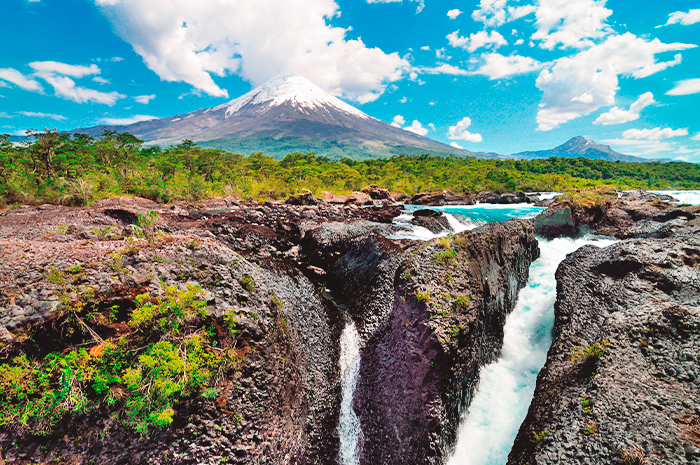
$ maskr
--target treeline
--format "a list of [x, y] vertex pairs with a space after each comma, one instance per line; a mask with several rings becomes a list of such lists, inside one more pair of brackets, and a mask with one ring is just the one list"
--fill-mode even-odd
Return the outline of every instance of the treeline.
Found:
[[459, 192], [476, 192], [486, 190], [560, 191], [604, 185], [620, 188], [669, 189], [700, 189], [700, 165], [677, 162], [624, 163], [584, 159], [505, 160], [428, 156], [397, 156], [389, 159], [357, 161], [346, 159], [335, 161], [312, 154], [293, 153], [278, 161], [259, 152], [246, 157], [221, 150], [200, 148], [189, 140], [168, 148], [154, 146], [146, 147], [133, 135], [106, 131], [99, 137], [46, 130], [32, 133], [27, 143], [11, 143], [8, 135], [0, 136], [0, 203], [7, 205], [49, 203], [84, 205], [103, 198], [118, 195], [134, 195], [162, 202], [193, 201], [215, 196], [234, 195], [245, 200], [281, 199], [307, 188], [318, 196], [325, 190], [341, 195], [373, 184], [410, 195], [423, 191], [450, 189]]

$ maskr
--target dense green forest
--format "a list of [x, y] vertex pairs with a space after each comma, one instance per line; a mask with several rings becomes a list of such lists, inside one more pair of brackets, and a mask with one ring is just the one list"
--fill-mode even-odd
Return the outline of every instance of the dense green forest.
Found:
[[625, 188], [668, 189], [700, 189], [700, 165], [677, 162], [626, 163], [584, 159], [506, 160], [428, 156], [397, 156], [387, 159], [358, 161], [347, 159], [334, 161], [312, 154], [292, 153], [280, 161], [259, 152], [246, 157], [221, 150], [200, 148], [189, 140], [168, 148], [155, 146], [145, 147], [135, 136], [108, 131], [98, 138], [47, 130], [31, 132], [27, 143], [11, 143], [8, 135], [0, 136], [0, 205], [50, 203], [84, 205], [109, 196], [134, 195], [162, 202], [189, 201], [224, 195], [234, 195], [245, 200], [282, 199], [305, 188], [318, 195], [325, 191], [342, 194], [373, 184], [410, 195], [418, 192], [451, 189], [458, 192], [476, 192], [486, 190], [560, 191], [603, 185]]

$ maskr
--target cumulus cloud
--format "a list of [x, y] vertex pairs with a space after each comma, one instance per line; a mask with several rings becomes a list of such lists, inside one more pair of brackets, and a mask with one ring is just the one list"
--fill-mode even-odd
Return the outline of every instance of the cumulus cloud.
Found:
[[47, 61], [43, 62], [32, 62], [28, 65], [40, 74], [59, 74], [76, 78], [80, 78], [91, 75], [100, 74], [101, 70], [97, 65], [93, 64], [89, 66], [75, 65], [52, 61]]
[[125, 97], [125, 95], [115, 92], [102, 92], [78, 86], [76, 84], [74, 80], [68, 77], [51, 74], [41, 74], [41, 78], [54, 88], [55, 95], [79, 103], [84, 103], [91, 102], [109, 105], [110, 106], [115, 104], [117, 100]]
[[[367, 0], [367, 3], [401, 3], [404, 1], [402, 0]], [[420, 13], [424, 8], [425, 7], [424, 0], [410, 0], [418, 3], [416, 14]]]
[[450, 145], [451, 146], [455, 148], [462, 149], [463, 151], [463, 146], [460, 145], [455, 142], [451, 142]]
[[598, 117], [593, 123], [594, 124], [611, 125], [620, 124], [636, 120], [639, 118], [641, 110], [652, 104], [656, 103], [653, 94], [650, 92], [646, 92], [639, 97], [634, 103], [632, 103], [629, 110], [623, 110], [616, 106], [611, 109], [607, 112], [600, 115]]
[[656, 28], [660, 27], [675, 24], [687, 25], [691, 25], [700, 22], [700, 9], [691, 9], [687, 12], [677, 11], [670, 14], [667, 23]]
[[495, 52], [482, 55], [484, 62], [474, 73], [487, 76], [492, 80], [504, 78], [513, 75], [535, 71], [542, 68], [543, 64], [537, 61], [532, 58], [518, 55], [504, 56]]
[[20, 72], [12, 68], [0, 69], [0, 79], [11, 83], [25, 90], [39, 92], [43, 92], [43, 86], [31, 76], [26, 76]]
[[235, 73], [258, 86], [281, 72], [290, 71], [304, 76], [334, 95], [347, 97], [362, 103], [372, 101], [384, 92], [388, 84], [401, 78], [410, 65], [396, 53], [386, 53], [378, 48], [369, 48], [360, 39], [346, 40], [346, 29], [329, 25], [328, 20], [339, 14], [338, 5], [332, 0], [266, 0], [254, 1], [203, 0], [196, 2], [185, 0], [94, 0], [111, 22], [117, 34], [132, 45], [148, 67], [163, 80], [188, 83], [195, 88], [214, 96], [228, 96], [227, 91], [219, 87], [212, 77]]
[[473, 11], [472, 18], [476, 21], [484, 23], [487, 27], [497, 27], [525, 16], [535, 11], [534, 5], [514, 6], [508, 6], [508, 0], [480, 0], [479, 9]]
[[448, 130], [448, 135], [449, 139], [456, 140], [465, 140], [471, 142], [480, 142], [483, 140], [481, 135], [479, 134], [470, 133], [467, 129], [471, 124], [471, 120], [469, 117], [465, 117], [454, 126], [450, 126]]
[[[661, 70], [656, 61], [656, 55], [665, 52], [692, 48], [696, 45], [676, 43], [665, 44], [656, 39], [647, 41], [630, 33], [626, 33], [622, 35], [610, 36], [603, 42], [573, 56], [558, 59], [551, 70], [546, 69], [541, 72], [536, 82], [537, 87], [544, 92], [537, 117], [538, 130], [548, 131], [566, 122], [596, 110], [602, 106], [614, 105], [619, 76], [645, 77]], [[582, 94], [588, 94], [584, 99]]]
[[421, 72], [427, 74], [436, 74], [459, 75], [467, 75], [471, 74], [471, 73], [458, 67], [451, 65], [443, 63], [435, 67], [430, 68], [426, 67], [419, 68]]
[[403, 129], [410, 132], [417, 134], [421, 136], [425, 136], [428, 132], [428, 129], [422, 126], [422, 125], [418, 120], [414, 120], [411, 125], [404, 128]]
[[13, 83], [26, 90], [38, 92], [43, 92], [43, 88], [36, 78], [41, 79], [53, 87], [56, 96], [72, 100], [79, 103], [92, 102], [113, 105], [118, 99], [126, 97], [116, 92], [102, 92], [78, 86], [72, 78], [80, 78], [98, 74], [102, 71], [94, 64], [88, 66], [74, 65], [52, 61], [32, 62], [28, 65], [35, 70], [33, 74], [26, 76], [13, 68], [0, 69], [0, 79]]
[[159, 118], [155, 116], [145, 115], [135, 115], [135, 116], [124, 118], [111, 118], [107, 117], [99, 120], [102, 124], [111, 125], [117, 125], [121, 126], [150, 120], [159, 119]]
[[39, 112], [19, 111], [18, 113], [24, 116], [31, 117], [50, 118], [58, 121], [62, 121], [68, 119], [64, 116], [56, 114]]
[[145, 95], [135, 96], [134, 99], [137, 103], [143, 104], [147, 104], [152, 100], [156, 98], [156, 94], [152, 94], [148, 95]]
[[623, 132], [622, 137], [625, 139], [634, 139], [641, 140], [658, 141], [680, 136], [684, 136], [688, 135], [688, 129], [679, 129], [675, 130], [670, 128], [662, 128], [657, 127], [652, 129], [630, 129]]
[[405, 124], [405, 120], [403, 116], [400, 115], [396, 115], [393, 119], [391, 125], [395, 127], [400, 128]]
[[92, 81], [101, 84], [110, 84], [110, 81], [104, 78], [97, 76], [92, 78]]
[[467, 37], [463, 37], [459, 36], [459, 29], [446, 36], [450, 45], [457, 48], [458, 47], [473, 52], [478, 49], [483, 47], [487, 47], [496, 49], [501, 46], [508, 45], [508, 43], [501, 34], [496, 31], [492, 31], [488, 32], [484, 31], [480, 31]]
[[675, 83], [675, 87], [667, 92], [666, 91], [666, 95], [678, 96], [683, 95], [688, 95], [693, 94], [700, 93], [700, 79], [687, 79]]
[[428, 51], [430, 51], [430, 49], [431, 51], [430, 46], [423, 46], [422, 45], [421, 50]]
[[537, 31], [532, 35], [532, 39], [541, 41], [540, 47], [550, 50], [559, 44], [565, 47], [571, 47], [582, 48], [593, 45], [592, 39], [602, 38], [612, 31], [606, 23], [607, 18], [612, 14], [612, 10], [605, 8], [606, 0], [539, 0], [536, 12], [536, 23]]
[[447, 16], [451, 19], [455, 19], [463, 12], [458, 9], [452, 9], [447, 12]]

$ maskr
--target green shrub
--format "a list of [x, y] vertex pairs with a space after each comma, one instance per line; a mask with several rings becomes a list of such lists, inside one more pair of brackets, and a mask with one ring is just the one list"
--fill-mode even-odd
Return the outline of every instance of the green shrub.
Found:
[[455, 250], [448, 249], [443, 251], [437, 252], [431, 257], [437, 262], [444, 265], [451, 264], [457, 264], [456, 258], [457, 254]]
[[253, 277], [249, 274], [245, 274], [240, 280], [240, 285], [250, 293], [253, 293], [257, 287]]
[[[197, 286], [189, 286], [181, 291], [168, 286], [162, 296], [152, 298], [147, 294], [138, 295], [128, 326], [135, 331], [113, 342], [104, 342], [89, 349], [72, 347], [62, 351], [50, 353], [42, 359], [31, 359], [25, 354], [0, 365], [0, 425], [26, 429], [35, 434], [48, 434], [65, 413], [78, 412], [86, 413], [103, 406], [113, 411], [138, 432], [145, 433], [149, 427], [163, 427], [172, 423], [176, 404], [209, 388], [228, 371], [240, 368], [242, 357], [232, 348], [216, 344], [214, 332], [198, 330], [204, 318], [209, 318], [204, 308], [203, 290]], [[111, 316], [115, 309], [108, 309]]]
[[588, 345], [576, 346], [572, 347], [571, 352], [569, 357], [573, 365], [578, 363], [588, 365], [595, 364], [606, 352], [605, 347], [609, 346], [610, 342], [608, 340], [604, 340], [599, 343], [595, 343]]

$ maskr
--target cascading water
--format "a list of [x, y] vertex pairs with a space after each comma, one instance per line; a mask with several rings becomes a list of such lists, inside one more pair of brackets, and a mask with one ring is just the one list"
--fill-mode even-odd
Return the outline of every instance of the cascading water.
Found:
[[339, 461], [341, 465], [359, 465], [359, 449], [361, 445], [362, 437], [361, 425], [353, 407], [354, 394], [360, 371], [360, 339], [359, 334], [354, 323], [350, 319], [342, 333], [340, 343], [341, 401], [338, 431], [340, 443], [339, 452]]
[[587, 244], [603, 247], [612, 244], [614, 240], [592, 237], [576, 239], [560, 238], [549, 241], [541, 239], [539, 243], [541, 255], [530, 267], [528, 285], [520, 291], [516, 306], [507, 319], [504, 329], [504, 343], [499, 360], [480, 369], [480, 381], [470, 406], [460, 428], [454, 453], [447, 465], [502, 465], [507, 462], [507, 458], [519, 428], [526, 415], [534, 392], [537, 375], [545, 363], [548, 350], [551, 344], [554, 319], [554, 304], [556, 297], [556, 286], [555, 273], [558, 265], [568, 254]]

